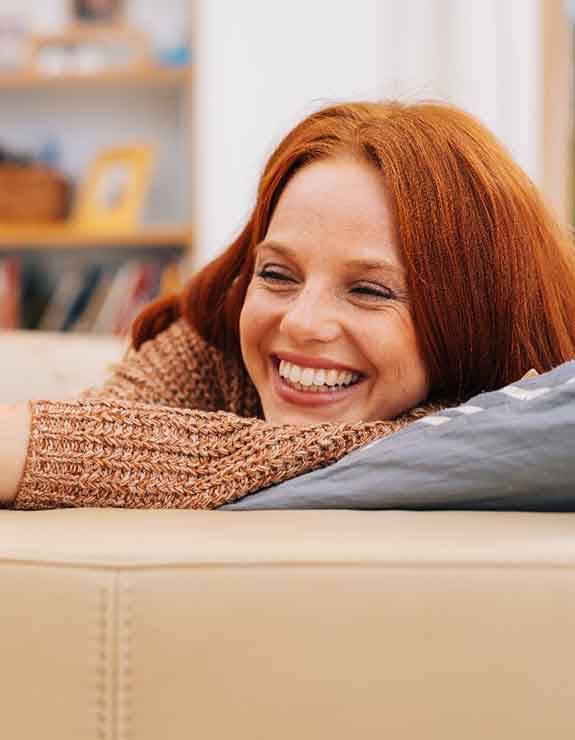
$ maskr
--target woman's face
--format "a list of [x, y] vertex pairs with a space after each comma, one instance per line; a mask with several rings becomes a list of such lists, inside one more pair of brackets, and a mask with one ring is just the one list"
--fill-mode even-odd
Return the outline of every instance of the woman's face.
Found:
[[352, 422], [390, 419], [424, 400], [429, 390], [426, 370], [418, 346], [405, 285], [405, 277], [392, 214], [380, 173], [371, 165], [351, 158], [318, 161], [295, 173], [279, 199], [264, 240], [257, 246], [254, 274], [248, 288], [240, 319], [240, 335], [243, 360], [260, 397], [266, 420], [275, 423], [304, 424], [327, 422]]

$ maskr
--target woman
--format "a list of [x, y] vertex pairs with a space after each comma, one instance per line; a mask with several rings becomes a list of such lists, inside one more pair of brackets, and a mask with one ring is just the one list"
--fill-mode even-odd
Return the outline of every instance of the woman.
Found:
[[336, 105], [311, 115], [286, 136], [265, 166], [252, 217], [232, 246], [191, 280], [182, 295], [150, 304], [133, 325], [133, 348], [104, 388], [67, 402], [39, 402], [2, 409], [0, 451], [0, 496], [6, 505], [21, 508], [65, 506], [193, 507], [213, 508], [280, 481], [333, 462], [356, 447], [386, 435], [432, 411], [517, 380], [532, 367], [541, 373], [575, 356], [575, 260], [571, 242], [548, 214], [531, 182], [497, 142], [475, 119], [451, 106], [429, 103], [410, 105], [390, 102]]

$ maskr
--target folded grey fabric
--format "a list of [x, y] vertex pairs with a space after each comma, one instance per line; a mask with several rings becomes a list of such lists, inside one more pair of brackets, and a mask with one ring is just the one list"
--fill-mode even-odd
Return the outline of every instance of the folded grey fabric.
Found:
[[333, 465], [250, 495], [234, 503], [222, 506], [221, 510], [342, 508], [347, 509], [474, 509], [546, 511], [575, 511], [575, 360], [536, 377], [522, 380], [497, 391], [477, 395], [466, 403], [427, 417], [390, 437], [375, 442], [351, 453]]

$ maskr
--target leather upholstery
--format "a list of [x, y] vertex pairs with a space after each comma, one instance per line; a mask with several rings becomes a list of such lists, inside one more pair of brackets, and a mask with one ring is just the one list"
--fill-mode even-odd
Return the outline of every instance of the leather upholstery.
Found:
[[2, 658], [2, 737], [12, 738], [104, 739], [265, 738], [430, 738], [440, 740], [506, 738], [567, 740], [574, 736], [575, 515], [517, 513], [305, 511], [238, 512], [86, 510], [0, 513], [0, 654]]
[[[50, 738], [61, 740], [264, 739], [424, 738], [428, 740], [542, 739], [569, 740], [575, 736], [575, 639], [575, 515], [483, 512], [237, 511], [79, 510], [32, 512], [0, 511], [0, 737], [15, 740]], [[68, 343], [70, 368], [79, 368]], [[61, 356], [56, 349], [50, 355], [56, 368]], [[25, 384], [32, 394], [31, 368]], [[9, 341], [0, 340], [3, 358]]]

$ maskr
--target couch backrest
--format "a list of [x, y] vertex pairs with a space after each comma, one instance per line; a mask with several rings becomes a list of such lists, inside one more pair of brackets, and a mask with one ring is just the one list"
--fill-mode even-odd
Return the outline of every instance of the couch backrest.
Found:
[[0, 512], [0, 735], [3, 739], [122, 740], [260, 740], [380, 740], [571, 740], [575, 735], [575, 637], [575, 515], [490, 512], [320, 511], [220, 512], [208, 511], [82, 510]]
[[110, 366], [121, 358], [125, 342], [118, 338], [109, 336], [64, 334], [27, 331], [0, 331], [0, 403], [7, 403], [35, 398], [54, 399], [69, 397], [89, 387], [100, 385], [110, 370]]

